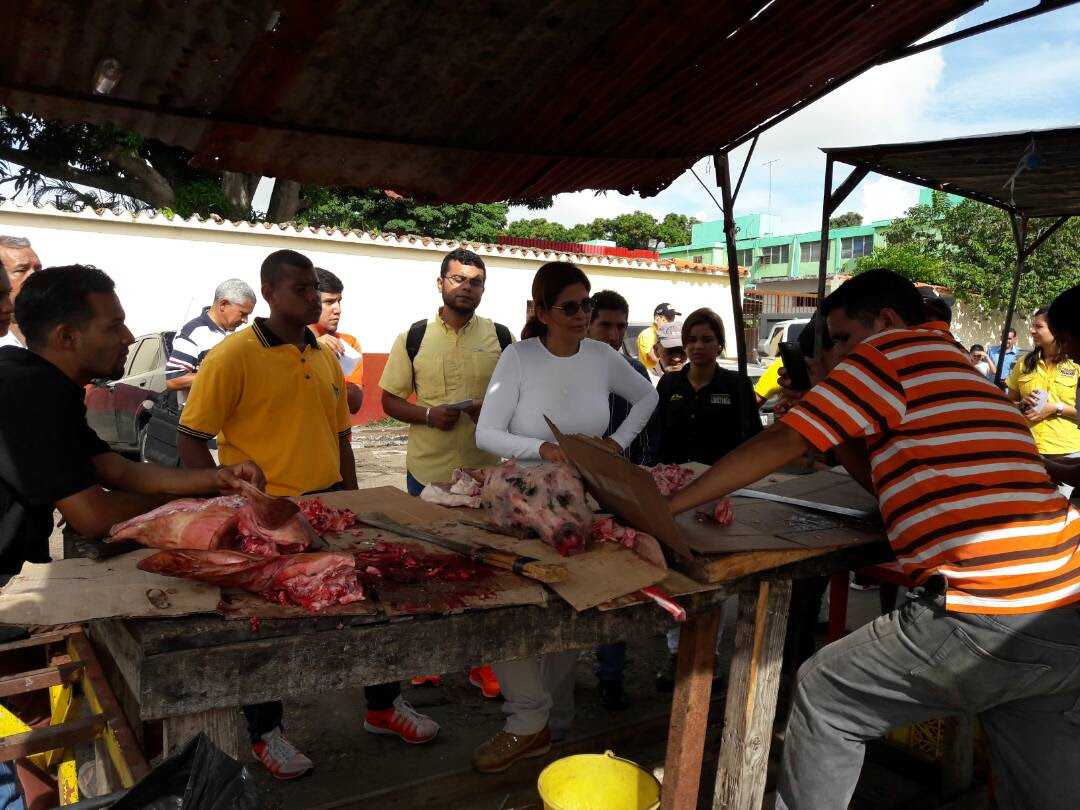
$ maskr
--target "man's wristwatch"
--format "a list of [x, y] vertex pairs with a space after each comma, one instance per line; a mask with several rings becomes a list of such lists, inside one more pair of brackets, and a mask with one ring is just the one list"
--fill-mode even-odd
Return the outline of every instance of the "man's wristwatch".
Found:
[[1059, 418], [1063, 415], [1065, 408], [1065, 403], [1059, 402], [1056, 406], [1056, 414]]

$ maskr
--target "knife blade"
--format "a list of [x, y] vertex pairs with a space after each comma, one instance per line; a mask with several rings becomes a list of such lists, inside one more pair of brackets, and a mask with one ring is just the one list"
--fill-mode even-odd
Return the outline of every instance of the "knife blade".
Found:
[[859, 509], [817, 502], [763, 491], [748, 489], [739, 489], [731, 493], [729, 497], [743, 497], [776, 502], [820, 512], [865, 520], [874, 520], [879, 516], [876, 510]]

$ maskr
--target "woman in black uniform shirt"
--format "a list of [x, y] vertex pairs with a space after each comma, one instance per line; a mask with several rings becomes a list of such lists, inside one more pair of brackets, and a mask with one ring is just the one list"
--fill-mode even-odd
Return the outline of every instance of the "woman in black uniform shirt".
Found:
[[658, 462], [679, 464], [695, 462], [711, 465], [740, 444], [762, 430], [751, 383], [737, 372], [721, 368], [717, 362], [725, 344], [723, 324], [719, 316], [709, 308], [695, 310], [686, 318], [682, 327], [682, 340], [689, 362], [679, 371], [665, 374], [658, 383], [659, 403], [654, 415], [660, 436]]

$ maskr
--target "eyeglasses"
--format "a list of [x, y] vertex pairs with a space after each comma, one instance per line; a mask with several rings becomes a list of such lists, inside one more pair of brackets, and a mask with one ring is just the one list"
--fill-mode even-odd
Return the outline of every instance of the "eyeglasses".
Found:
[[483, 288], [485, 283], [482, 277], [467, 278], [458, 274], [454, 274], [445, 277], [456, 285], [461, 285], [467, 282], [472, 288]]
[[593, 303], [591, 298], [585, 298], [578, 302], [573, 301], [562, 305], [555, 305], [550, 308], [555, 309], [563, 310], [566, 316], [571, 317], [575, 316], [580, 311], [587, 314], [591, 312], [593, 308]]

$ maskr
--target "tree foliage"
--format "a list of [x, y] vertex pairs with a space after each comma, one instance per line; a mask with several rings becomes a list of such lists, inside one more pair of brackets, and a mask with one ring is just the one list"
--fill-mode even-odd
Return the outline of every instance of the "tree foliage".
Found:
[[618, 246], [630, 249], [654, 249], [660, 246], [681, 245], [689, 244], [691, 240], [691, 226], [699, 221], [686, 215], [670, 213], [660, 220], [645, 212], [638, 211], [611, 218], [598, 218], [587, 224], [579, 224], [570, 227], [541, 218], [515, 221], [508, 226], [506, 234], [516, 237], [557, 241], [578, 242], [598, 239], [612, 241]]
[[864, 220], [862, 215], [854, 211], [850, 211], [830, 218], [829, 225], [830, 229], [836, 229], [863, 225]]
[[[859, 262], [858, 271], [874, 267], [888, 267], [914, 280], [937, 284], [950, 288], [959, 299], [969, 303], [982, 314], [997, 312], [1007, 307], [1016, 259], [1016, 250], [1008, 216], [1001, 210], [968, 199], [953, 206], [946, 194], [934, 191], [931, 204], [914, 206], [891, 224], [886, 232], [887, 245]], [[1018, 295], [1018, 312], [1028, 312], [1048, 304], [1062, 291], [1080, 282], [1080, 221], [1070, 220], [1026, 259]], [[1030, 220], [1028, 234], [1029, 242], [1051, 224], [1053, 220]]]

